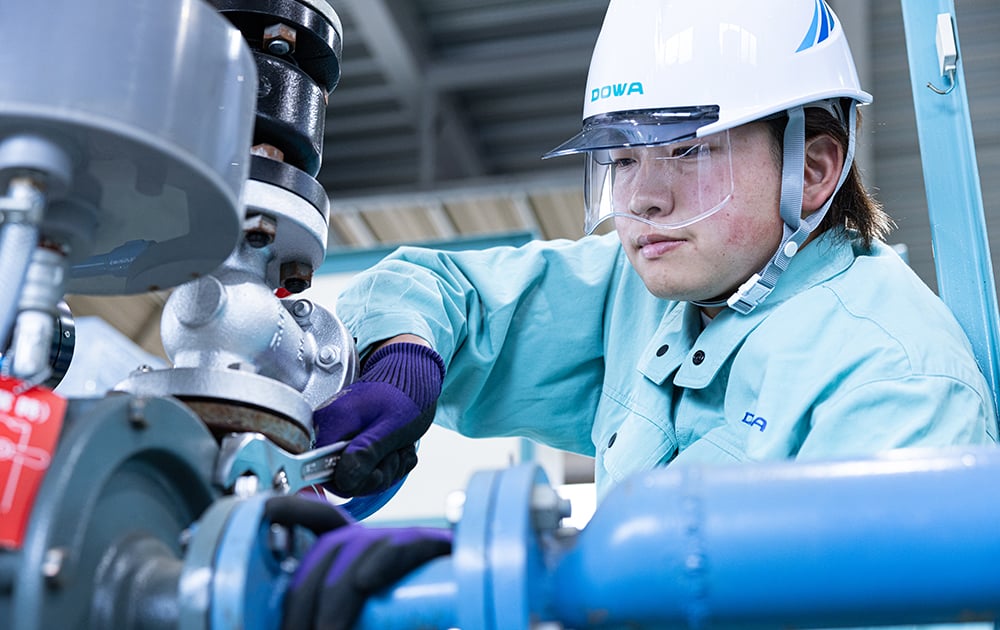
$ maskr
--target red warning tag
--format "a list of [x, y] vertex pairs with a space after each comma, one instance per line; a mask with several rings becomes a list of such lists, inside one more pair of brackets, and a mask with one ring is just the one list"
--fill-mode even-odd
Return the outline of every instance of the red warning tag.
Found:
[[29, 389], [19, 380], [0, 377], [0, 547], [21, 548], [35, 498], [56, 447], [66, 410], [66, 401], [51, 390], [38, 386]]

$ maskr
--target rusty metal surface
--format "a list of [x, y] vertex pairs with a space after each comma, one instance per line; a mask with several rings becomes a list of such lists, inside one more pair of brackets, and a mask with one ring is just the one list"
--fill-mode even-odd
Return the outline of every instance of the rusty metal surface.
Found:
[[233, 401], [225, 401], [199, 397], [180, 397], [202, 420], [219, 440], [228, 433], [247, 432], [255, 432], [263, 434], [283, 449], [296, 454], [301, 453], [311, 448], [312, 438], [302, 425], [291, 418], [266, 409]]

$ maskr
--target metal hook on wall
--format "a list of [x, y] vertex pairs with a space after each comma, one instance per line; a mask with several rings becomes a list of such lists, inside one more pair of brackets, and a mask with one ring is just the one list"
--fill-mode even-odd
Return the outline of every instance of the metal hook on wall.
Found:
[[946, 75], [949, 84], [947, 88], [943, 90], [937, 87], [931, 82], [927, 82], [926, 86], [937, 94], [944, 95], [949, 94], [954, 88], [956, 84], [956, 74], [953, 68], [952, 70], [948, 71]]
[[950, 13], [937, 14], [936, 43], [940, 73], [948, 79], [948, 87], [943, 90], [928, 82], [927, 87], [936, 93], [942, 95], [947, 95], [954, 89], [957, 82], [957, 64], [958, 52], [952, 17]]

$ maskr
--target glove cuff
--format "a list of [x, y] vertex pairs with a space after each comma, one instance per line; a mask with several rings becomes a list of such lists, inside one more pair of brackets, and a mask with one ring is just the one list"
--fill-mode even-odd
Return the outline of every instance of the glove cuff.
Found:
[[422, 410], [432, 405], [440, 395], [445, 371], [443, 360], [437, 352], [424, 345], [406, 342], [386, 344], [373, 353], [368, 359], [363, 368], [359, 380], [370, 382], [384, 382], [395, 386], [409, 397]]

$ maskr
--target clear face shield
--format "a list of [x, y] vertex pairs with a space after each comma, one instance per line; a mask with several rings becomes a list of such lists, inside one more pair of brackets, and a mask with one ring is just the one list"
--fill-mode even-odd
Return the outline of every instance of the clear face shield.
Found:
[[694, 138], [663, 144], [591, 150], [587, 154], [585, 177], [585, 232], [591, 234], [601, 222], [611, 217], [628, 217], [665, 230], [684, 228], [709, 217], [725, 206], [733, 195], [733, 177], [729, 134], [728, 130], [700, 138]]

